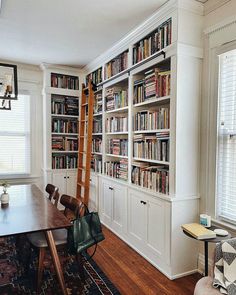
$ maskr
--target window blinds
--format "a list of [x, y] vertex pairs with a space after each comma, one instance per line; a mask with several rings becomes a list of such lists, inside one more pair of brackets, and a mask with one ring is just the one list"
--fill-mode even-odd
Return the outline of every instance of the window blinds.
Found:
[[218, 117], [218, 140], [217, 153], [218, 157], [217, 162], [217, 178], [216, 195], [217, 214], [218, 218], [231, 222], [236, 224], [236, 50], [232, 50], [219, 56], [220, 67], [219, 68], [219, 94]]
[[31, 151], [30, 142], [30, 99], [29, 95], [19, 95], [17, 100], [12, 102], [11, 105], [12, 109], [9, 111], [4, 110], [0, 110], [0, 175], [30, 174], [30, 149]]

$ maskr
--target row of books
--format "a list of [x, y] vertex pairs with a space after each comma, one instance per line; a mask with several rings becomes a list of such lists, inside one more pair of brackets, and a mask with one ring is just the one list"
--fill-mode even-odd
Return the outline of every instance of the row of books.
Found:
[[159, 133], [161, 134], [151, 135], [146, 135], [142, 134], [134, 135], [133, 152], [134, 157], [139, 158], [168, 162], [169, 160], [169, 137], [168, 139], [169, 134]]
[[102, 93], [98, 93], [95, 95], [94, 104], [94, 114], [101, 113], [102, 111]]
[[111, 177], [118, 178], [127, 181], [128, 179], [128, 160], [126, 159], [122, 159], [119, 161], [114, 161], [116, 162], [110, 161], [108, 161], [104, 163], [104, 166], [105, 174]]
[[149, 99], [157, 97], [161, 97], [170, 95], [170, 80], [171, 78], [170, 71], [164, 71], [157, 68], [151, 70], [144, 73], [144, 79], [134, 81], [134, 96], [133, 103], [135, 104], [143, 102]]
[[97, 156], [93, 156], [91, 160], [91, 167], [92, 171], [96, 172], [97, 173], [102, 173], [102, 159], [100, 158], [95, 157]]
[[94, 71], [86, 76], [86, 84], [88, 85], [89, 80], [93, 80], [91, 81], [96, 85], [102, 82], [102, 67], [100, 67], [100, 68], [95, 71]]
[[93, 138], [92, 141], [92, 152], [101, 153], [102, 153], [102, 139], [100, 138]]
[[73, 115], [78, 116], [79, 103], [78, 98], [74, 98], [74, 97], [58, 95], [52, 94], [51, 101], [51, 113], [54, 114], [69, 115]]
[[106, 101], [106, 110], [108, 111], [120, 108], [126, 107], [128, 104], [128, 90], [115, 87], [111, 87], [113, 88], [107, 88], [105, 93]]
[[65, 151], [77, 151], [78, 149], [78, 139], [73, 137], [68, 137], [56, 136], [52, 136], [52, 150]]
[[149, 166], [149, 164], [137, 162], [134, 162], [131, 174], [131, 180], [133, 184], [152, 190], [156, 192], [165, 194], [169, 194], [169, 171], [163, 166]]
[[135, 64], [139, 62], [157, 52], [161, 50], [167, 46], [171, 44], [171, 19], [170, 19], [164, 23], [160, 26], [157, 29], [147, 36], [133, 46], [133, 64]]
[[128, 130], [128, 118], [126, 117], [111, 117], [106, 119], [106, 132], [127, 132]]
[[128, 51], [125, 51], [116, 57], [106, 64], [104, 70], [104, 74], [105, 80], [110, 78], [115, 75], [127, 69], [128, 65]]
[[99, 115], [99, 119], [98, 117], [94, 118], [93, 123], [93, 133], [102, 133], [102, 119]]
[[77, 129], [78, 123], [77, 125], [77, 120], [62, 119], [54, 118], [52, 120], [52, 132], [59, 133], [77, 133], [78, 131], [78, 127]]
[[107, 151], [109, 154], [125, 156], [128, 156], [128, 140], [126, 139], [117, 139], [116, 138], [108, 140], [108, 151]]
[[169, 113], [170, 115], [169, 108], [167, 107], [159, 107], [154, 110], [144, 110], [136, 113], [134, 116], [133, 126], [135, 131], [142, 130], [146, 130], [165, 129], [169, 129], [170, 127], [170, 120]]
[[71, 76], [62, 74], [55, 73], [51, 73], [51, 87], [61, 88], [68, 89], [78, 90], [79, 88], [79, 78], [75, 76]]
[[77, 155], [69, 155], [53, 154], [52, 159], [52, 169], [76, 169], [77, 167]]

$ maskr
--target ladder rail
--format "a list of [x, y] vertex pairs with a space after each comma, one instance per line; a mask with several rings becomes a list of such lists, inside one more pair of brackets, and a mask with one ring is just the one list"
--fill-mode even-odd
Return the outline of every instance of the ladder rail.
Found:
[[[88, 206], [89, 199], [90, 183], [90, 168], [91, 162], [92, 142], [93, 120], [93, 113], [94, 95], [93, 86], [90, 80], [87, 88], [83, 87], [82, 91], [82, 95], [80, 109], [80, 119], [79, 136], [78, 163], [77, 186], [76, 197], [84, 202]], [[86, 107], [88, 111], [87, 118], [86, 117]], [[86, 92], [88, 93], [88, 98], [86, 102], [87, 97]], [[83, 197], [82, 194], [82, 187], [83, 189]], [[87, 132], [84, 130], [87, 129]]]

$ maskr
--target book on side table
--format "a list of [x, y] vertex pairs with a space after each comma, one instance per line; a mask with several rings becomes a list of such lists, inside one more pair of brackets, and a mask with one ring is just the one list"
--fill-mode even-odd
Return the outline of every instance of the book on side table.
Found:
[[191, 235], [195, 238], [199, 240], [215, 238], [216, 237], [216, 233], [213, 231], [208, 229], [201, 225], [197, 223], [192, 223], [190, 224], [186, 224], [182, 225], [182, 229], [186, 232]]

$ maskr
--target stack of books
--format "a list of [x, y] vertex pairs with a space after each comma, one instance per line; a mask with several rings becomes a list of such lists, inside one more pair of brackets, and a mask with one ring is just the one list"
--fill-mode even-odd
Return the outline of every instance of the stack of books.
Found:
[[124, 116], [125, 117], [121, 116], [123, 117], [119, 116], [121, 117], [111, 117], [106, 119], [106, 132], [127, 132], [128, 130], [128, 118]]
[[99, 119], [98, 117], [94, 118], [93, 123], [93, 133], [102, 133], [102, 119], [99, 115]]
[[127, 181], [128, 177], [128, 161], [125, 159], [120, 160], [122, 161], [108, 161], [104, 163], [105, 173], [107, 175], [111, 177], [112, 177], [124, 180], [125, 181]]
[[52, 94], [51, 109], [51, 113], [53, 114], [72, 115], [78, 116], [78, 99], [73, 97], [58, 95]]
[[99, 93], [95, 95], [94, 104], [94, 114], [97, 114], [102, 112], [102, 93]]
[[86, 76], [86, 85], [88, 85], [88, 81], [91, 80], [92, 80], [95, 85], [96, 85], [102, 82], [102, 67], [100, 67], [100, 68], [95, 71], [94, 71]]
[[116, 138], [108, 140], [108, 153], [111, 154], [115, 155], [128, 156], [128, 140], [126, 139], [117, 139]]
[[102, 159], [95, 156], [92, 156], [91, 163], [91, 167], [92, 171], [96, 172], [97, 173], [102, 173]]
[[111, 88], [106, 89], [105, 98], [106, 96], [106, 110], [108, 111], [120, 108], [126, 107], [128, 104], [128, 92], [127, 90], [116, 87], [116, 88], [113, 87]]
[[117, 74], [127, 69], [128, 65], [128, 51], [125, 51], [113, 59], [105, 65], [105, 79], [108, 79]]
[[51, 87], [60, 88], [69, 89], [78, 90], [79, 88], [79, 78], [75, 76], [71, 76], [62, 74], [55, 73], [51, 73]]
[[160, 107], [155, 110], [156, 111], [150, 110], [145, 110], [137, 112], [134, 117], [134, 130], [137, 131], [146, 130], [165, 129], [169, 129], [169, 120], [170, 122], [169, 113], [169, 108], [167, 107]]
[[52, 121], [52, 132], [59, 133], [77, 133], [78, 129], [77, 130], [78, 123], [77, 125], [77, 120], [74, 120], [53, 118]]
[[93, 138], [92, 141], [92, 152], [95, 153], [93, 152], [98, 153], [102, 153], [102, 139], [100, 138]]

